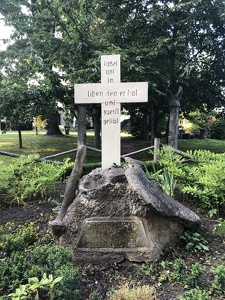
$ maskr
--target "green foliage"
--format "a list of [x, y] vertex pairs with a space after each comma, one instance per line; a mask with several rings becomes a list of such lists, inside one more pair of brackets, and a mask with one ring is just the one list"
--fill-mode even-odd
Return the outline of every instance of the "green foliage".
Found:
[[212, 298], [206, 293], [208, 292], [197, 289], [190, 289], [192, 290], [185, 291], [184, 295], [182, 296], [178, 296], [178, 299], [181, 300], [209, 300]]
[[214, 269], [212, 271], [214, 275], [215, 282], [212, 285], [211, 289], [212, 291], [217, 293], [220, 294], [222, 293], [225, 294], [225, 265], [223, 264], [221, 265], [219, 265]]
[[171, 278], [176, 281], [181, 282], [185, 280], [185, 274], [186, 268], [185, 261], [181, 258], [176, 258], [173, 265], [173, 271], [171, 275]]
[[194, 159], [197, 163], [196, 165], [191, 165], [186, 168], [187, 172], [187, 181], [183, 183], [181, 188], [182, 192], [192, 196], [194, 198], [199, 200], [202, 207], [206, 207], [211, 209], [215, 208], [217, 209], [222, 206], [225, 202], [225, 154], [219, 154], [213, 153], [209, 151], [203, 150], [196, 150], [196, 151], [188, 152], [193, 155]]
[[23, 251], [31, 245], [32, 245], [37, 241], [39, 236], [38, 235], [39, 227], [37, 226], [32, 222], [28, 224], [20, 225], [16, 224], [13, 222], [9, 222], [4, 225], [5, 226], [0, 226], [0, 258], [6, 256], [10, 256], [12, 252], [19, 251]]
[[78, 271], [74, 265], [72, 252], [63, 248], [56, 248], [52, 246], [40, 246], [36, 248], [29, 249], [24, 252], [17, 251], [12, 253], [10, 257], [5, 257], [0, 264], [0, 273], [2, 274], [1, 278], [0, 287], [1, 292], [8, 293], [16, 289], [20, 285], [26, 283], [28, 279], [33, 277], [42, 278], [43, 274], [49, 272], [54, 278], [63, 277], [59, 284], [55, 294], [56, 299], [78, 299], [79, 291], [79, 278]]
[[89, 300], [102, 300], [102, 298], [97, 291], [93, 291], [89, 297]]
[[13, 163], [0, 169], [0, 175], [1, 179], [0, 184], [0, 191], [1, 197], [5, 202], [9, 204], [14, 203], [23, 204], [27, 202], [30, 202], [41, 199], [43, 200], [47, 198], [52, 194], [55, 189], [57, 183], [63, 178], [66, 171], [70, 164], [67, 159], [64, 164], [60, 165], [56, 163], [36, 162], [39, 155], [33, 154], [27, 156], [23, 155], [13, 161]]
[[151, 263], [146, 263], [141, 265], [141, 271], [145, 276], [149, 276], [153, 278], [153, 279], [155, 278], [156, 262], [149, 262]]
[[159, 159], [159, 166], [153, 164], [152, 167], [154, 171], [153, 174], [149, 172], [146, 166], [145, 167], [146, 174], [147, 174], [149, 178], [157, 182], [162, 188], [165, 193], [172, 197], [174, 193], [174, 190], [177, 185], [177, 182], [183, 178], [185, 173], [182, 166], [183, 158], [180, 156], [175, 154], [173, 149], [171, 148], [173, 147], [163, 147], [163, 148], [155, 152], [154, 151], [150, 151], [151, 155], [152, 154], [154, 153], [158, 155]]
[[185, 245], [186, 249], [187, 249], [194, 252], [199, 252], [204, 253], [208, 251], [209, 251], [209, 249], [207, 245], [208, 243], [202, 236], [200, 233], [196, 232], [188, 231], [184, 231], [180, 237], [181, 240], [185, 242]]
[[160, 184], [165, 192], [172, 196], [174, 188], [178, 186], [182, 193], [199, 201], [199, 206], [210, 209], [211, 213], [219, 210], [225, 203], [225, 154], [219, 154], [211, 152], [208, 150], [200, 150], [188, 151], [189, 157], [192, 157], [192, 161], [186, 161], [180, 156], [176, 155], [171, 147], [164, 147], [157, 152], [159, 159], [158, 165], [152, 165], [153, 172], [145, 167], [146, 173], [150, 179], [154, 180]]
[[195, 288], [199, 288], [199, 287], [201, 284], [201, 280], [200, 280], [203, 273], [203, 267], [197, 262], [195, 262], [195, 263], [191, 265], [191, 270], [187, 280], [188, 287]]
[[214, 225], [213, 233], [224, 234], [225, 234], [225, 220], [221, 218], [220, 217], [217, 221], [217, 224]]
[[27, 289], [27, 285], [20, 285], [19, 288], [17, 288], [15, 292], [8, 295], [10, 297], [11, 297], [12, 300], [20, 300], [27, 299], [28, 297]]
[[225, 117], [223, 116], [222, 116], [218, 118], [212, 123], [212, 125], [210, 129], [210, 137], [213, 139], [224, 140], [225, 138]]
[[52, 275], [46, 276], [46, 274], [45, 273], [40, 281], [37, 277], [29, 278], [28, 280], [28, 284], [24, 285], [20, 285], [20, 287], [16, 289], [16, 292], [9, 294], [12, 300], [16, 300], [29, 299], [29, 298], [37, 300], [42, 299], [48, 297], [49, 300], [54, 300], [55, 298], [55, 285], [62, 280], [62, 277], [58, 277], [54, 280]]
[[201, 264], [197, 262], [190, 265], [185, 262], [182, 258], [176, 258], [173, 262], [167, 260], [165, 261], [143, 264], [141, 268], [142, 273], [150, 277], [154, 280], [158, 281], [159, 286], [163, 282], [169, 282], [178, 283], [182, 284], [185, 288], [199, 288], [201, 285], [201, 279], [204, 269]]

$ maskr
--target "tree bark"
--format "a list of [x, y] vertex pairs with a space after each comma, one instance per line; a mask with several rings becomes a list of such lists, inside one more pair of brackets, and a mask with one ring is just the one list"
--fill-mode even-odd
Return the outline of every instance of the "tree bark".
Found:
[[155, 107], [154, 106], [152, 110], [151, 125], [151, 145], [155, 144], [154, 143], [154, 138], [158, 137], [157, 130], [158, 132], [158, 109]]
[[[86, 147], [86, 129], [87, 125], [86, 116], [86, 105], [79, 105], [78, 108], [78, 117], [77, 121], [78, 127], [78, 135], [77, 139], [78, 147], [82, 145], [85, 145]], [[85, 153], [84, 159], [84, 163], [88, 162], [87, 161], [87, 156]]]
[[81, 145], [86, 145], [86, 127], [87, 123], [86, 118], [86, 106], [84, 105], [79, 105], [78, 108], [78, 121], [77, 119], [78, 127], [78, 148]]
[[47, 122], [47, 129], [46, 136], [63, 136], [63, 133], [60, 131], [58, 121], [58, 114], [54, 113], [56, 114], [52, 114], [48, 117]]
[[18, 127], [18, 131], [19, 143], [19, 148], [22, 149], [22, 140], [21, 127], [19, 123]]
[[178, 148], [178, 121], [180, 105], [180, 100], [183, 93], [183, 89], [180, 85], [176, 94], [174, 94], [170, 93], [170, 103], [169, 120], [168, 139], [168, 145], [176, 149]]
[[101, 149], [101, 116], [101, 110], [100, 106], [96, 106], [93, 108], [93, 112], [94, 128], [94, 148]]
[[150, 122], [149, 113], [150, 112], [146, 111], [144, 113], [144, 139], [145, 141], [149, 141], [149, 135], [150, 131], [149, 128]]

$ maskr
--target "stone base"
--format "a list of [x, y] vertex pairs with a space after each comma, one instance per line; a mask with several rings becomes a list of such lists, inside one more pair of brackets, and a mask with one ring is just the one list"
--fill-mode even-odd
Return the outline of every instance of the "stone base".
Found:
[[75, 262], [79, 265], [95, 264], [96, 265], [106, 264], [119, 263], [126, 260], [134, 262], [150, 262], [160, 257], [163, 251], [157, 250], [153, 251], [152, 249], [144, 248], [139, 248], [134, 249], [126, 248], [89, 248], [91, 249], [85, 248], [77, 248], [75, 251]]
[[[136, 262], [149, 262], [158, 258], [162, 253], [163, 247], [168, 243], [167, 239], [161, 237], [161, 231], [167, 231], [167, 234], [170, 238], [170, 242], [177, 239], [177, 231], [182, 232], [183, 228], [177, 222], [165, 220], [164, 218], [156, 219], [154, 215], [152, 215], [149, 221], [136, 216], [124, 217], [94, 217], [85, 219], [82, 224], [81, 229], [81, 233], [79, 241], [75, 250], [75, 257], [76, 263], [83, 265], [93, 263], [93, 264], [110, 263], [118, 263], [126, 260]], [[152, 233], [152, 227], [154, 230], [155, 234]]]
[[[120, 262], [124, 260], [136, 262], [149, 262], [159, 258], [165, 248], [175, 244], [185, 227], [192, 228], [200, 223], [200, 218], [193, 212], [167, 195], [163, 193], [162, 189], [149, 179], [139, 166], [130, 161], [128, 168], [112, 168], [104, 170], [96, 169], [82, 178], [79, 184], [77, 196], [68, 208], [62, 222], [64, 231], [57, 238], [57, 245], [63, 245], [73, 250], [77, 264], [103, 264]], [[61, 227], [57, 222], [52, 224], [57, 233]]]

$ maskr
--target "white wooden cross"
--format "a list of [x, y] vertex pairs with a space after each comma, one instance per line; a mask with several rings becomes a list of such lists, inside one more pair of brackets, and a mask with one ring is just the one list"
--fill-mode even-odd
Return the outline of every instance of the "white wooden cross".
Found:
[[75, 103], [80, 104], [88, 104], [101, 103], [101, 120], [102, 130], [101, 134], [102, 138], [102, 169], [110, 168], [114, 164], [119, 165], [120, 167], [121, 161], [120, 128], [120, 117], [121, 103], [146, 102], [148, 101], [148, 82], [132, 82], [126, 83], [120, 82], [120, 55], [103, 55], [101, 58], [101, 83], [79, 84], [75, 84], [75, 94], [74, 92]]

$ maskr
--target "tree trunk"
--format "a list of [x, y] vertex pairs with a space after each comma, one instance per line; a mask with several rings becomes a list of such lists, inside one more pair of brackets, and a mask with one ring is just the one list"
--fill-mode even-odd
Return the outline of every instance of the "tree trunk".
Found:
[[46, 136], [63, 136], [63, 133], [60, 131], [58, 121], [58, 114], [56, 113], [54, 114], [52, 114], [48, 117], [47, 122], [47, 129]]
[[94, 148], [101, 149], [101, 116], [101, 110], [100, 106], [96, 106], [93, 108], [93, 112], [94, 128]]
[[18, 131], [19, 143], [19, 148], [22, 149], [22, 140], [21, 127], [19, 123], [18, 127]]
[[169, 145], [176, 149], [178, 148], [178, 121], [180, 105], [180, 100], [183, 93], [183, 90], [181, 86], [178, 89], [177, 93], [175, 94], [170, 93], [170, 102], [169, 121], [168, 140], [168, 145]]
[[144, 139], [145, 141], [149, 141], [149, 131], [150, 133], [149, 128], [150, 122], [149, 113], [150, 112], [146, 111], [144, 113]]
[[81, 145], [86, 145], [86, 127], [87, 123], [86, 118], [86, 106], [84, 105], [79, 105], [78, 108], [78, 121], [77, 119], [78, 127], [78, 148]]
[[[78, 147], [82, 145], [85, 145], [86, 147], [86, 127], [87, 123], [86, 118], [86, 105], [79, 105], [78, 108], [78, 117], [77, 121], [78, 127], [78, 135], [77, 139]], [[87, 157], [86, 152], [84, 158], [84, 163], [88, 162], [87, 161]]]
[[158, 132], [158, 108], [153, 107], [152, 111], [151, 124], [151, 145], [155, 144], [154, 143], [154, 138], [158, 137], [157, 130]]

